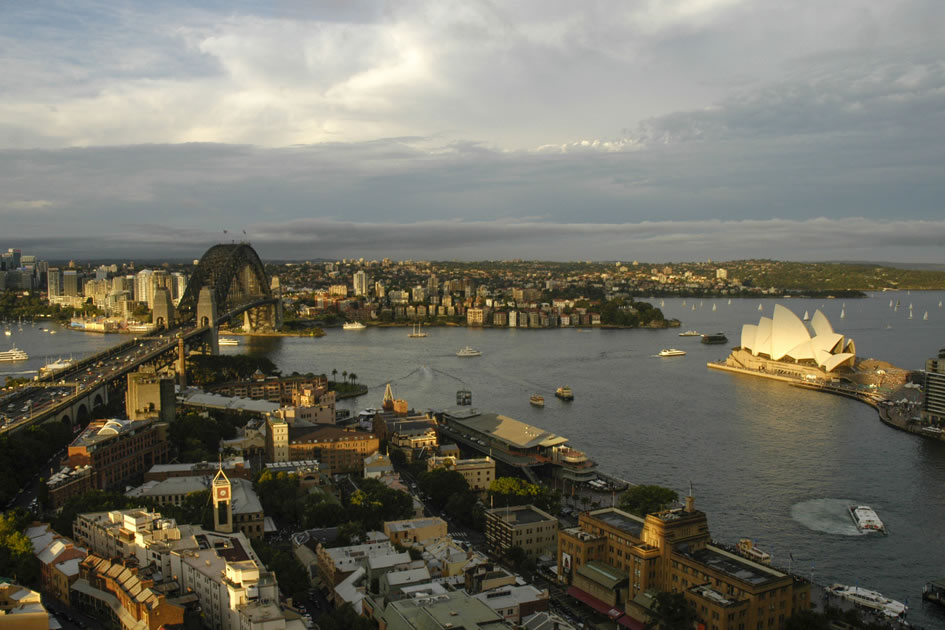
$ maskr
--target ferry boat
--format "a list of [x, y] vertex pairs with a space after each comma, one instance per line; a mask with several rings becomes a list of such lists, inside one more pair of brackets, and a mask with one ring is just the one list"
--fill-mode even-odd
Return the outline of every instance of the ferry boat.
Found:
[[360, 330], [366, 328], [366, 327], [363, 323], [355, 321], [356, 322], [345, 322], [343, 325], [343, 330]]
[[427, 337], [427, 333], [422, 332], [422, 328], [420, 323], [415, 324], [412, 332], [408, 334], [408, 337], [413, 338], [422, 338]]
[[908, 609], [903, 603], [887, 598], [878, 592], [856, 586], [849, 586], [838, 584], [834, 584], [825, 589], [830, 593], [848, 600], [859, 606], [882, 612], [885, 616], [894, 618], [904, 615]]
[[9, 350], [5, 351], [0, 351], [0, 362], [11, 362], [24, 360], [28, 360], [29, 358], [28, 354], [24, 351], [14, 346]]
[[659, 352], [657, 356], [664, 357], [669, 357], [682, 356], [687, 355], [685, 351], [672, 348], [669, 349], [664, 349]]
[[481, 356], [481, 351], [475, 349], [469, 346], [467, 346], [456, 352], [456, 356], [461, 357], [474, 357]]
[[868, 506], [849, 506], [849, 512], [855, 524], [860, 531], [865, 532], [877, 531], [886, 534], [886, 529], [883, 523], [873, 509]]
[[748, 538], [741, 538], [736, 547], [738, 554], [751, 560], [765, 564], [770, 564], [772, 558], [770, 554], [760, 549], [754, 545], [752, 540]]
[[568, 386], [561, 386], [556, 389], [555, 396], [562, 400], [567, 401], [573, 401], [574, 397], [572, 389]]
[[699, 336], [702, 334], [695, 330], [687, 330], [687, 331], [679, 333], [678, 337], [679, 336], [682, 337]]
[[544, 407], [544, 397], [536, 393], [532, 395], [529, 399], [530, 404], [537, 407]]
[[723, 344], [728, 342], [727, 336], [723, 333], [719, 332], [714, 334], [703, 334], [701, 337], [701, 342], [704, 344]]
[[221, 346], [239, 346], [239, 340], [233, 337], [227, 336], [221, 336], [218, 340], [218, 344]]

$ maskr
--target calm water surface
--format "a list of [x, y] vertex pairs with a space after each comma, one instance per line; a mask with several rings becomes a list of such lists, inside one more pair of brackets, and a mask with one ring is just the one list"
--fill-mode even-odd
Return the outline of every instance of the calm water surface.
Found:
[[[415, 409], [440, 408], [455, 405], [455, 391], [463, 386], [473, 391], [473, 406], [514, 417], [568, 437], [573, 445], [588, 452], [605, 471], [634, 482], [663, 484], [684, 493], [692, 481], [698, 506], [708, 513], [713, 537], [726, 543], [750, 536], [784, 568], [793, 554], [793, 569], [823, 583], [859, 584], [910, 604], [910, 620], [928, 627], [945, 627], [945, 614], [920, 600], [924, 582], [945, 575], [945, 447], [881, 425], [874, 410], [856, 401], [795, 389], [780, 383], [706, 369], [706, 361], [721, 359], [739, 341], [741, 325], [771, 315], [776, 302], [799, 314], [821, 308], [838, 331], [855, 340], [859, 356], [887, 360], [903, 368], [918, 369], [945, 344], [945, 310], [937, 307], [945, 292], [898, 292], [857, 300], [732, 300], [665, 299], [664, 314], [682, 320], [682, 328], [666, 330], [480, 330], [461, 328], [431, 328], [426, 339], [409, 339], [407, 329], [330, 330], [323, 339], [259, 338], [224, 353], [250, 352], [270, 357], [284, 372], [355, 372], [370, 394], [344, 403], [353, 410], [380, 405], [386, 382]], [[89, 352], [117, 342], [117, 338], [69, 332], [37, 338], [37, 350], [13, 337], [32, 356]], [[885, 537], [859, 535], [846, 512], [847, 504], [871, 504], [891, 532]], [[731, 344], [705, 347], [697, 337], [679, 338], [677, 332], [692, 328], [705, 332], [726, 332]], [[552, 397], [556, 386], [571, 385], [577, 399], [568, 405]], [[668, 346], [687, 350], [687, 357], [660, 359], [653, 355]], [[467, 344], [484, 352], [480, 358], [458, 358], [454, 353]], [[528, 404], [530, 394], [544, 394], [546, 406], [540, 410]], [[888, 307], [889, 299], [901, 301], [897, 312]]]

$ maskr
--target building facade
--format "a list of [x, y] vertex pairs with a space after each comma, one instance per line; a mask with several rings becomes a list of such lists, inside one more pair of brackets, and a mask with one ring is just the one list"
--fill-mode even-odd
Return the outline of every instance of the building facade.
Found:
[[493, 552], [504, 555], [513, 547], [518, 547], [531, 557], [536, 557], [545, 553], [553, 553], [557, 545], [558, 523], [556, 518], [532, 505], [509, 507], [486, 510], [485, 536], [487, 544]]

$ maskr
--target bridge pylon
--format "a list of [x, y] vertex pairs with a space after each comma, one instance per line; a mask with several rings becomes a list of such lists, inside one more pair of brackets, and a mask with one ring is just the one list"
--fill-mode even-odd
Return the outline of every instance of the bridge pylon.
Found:
[[204, 286], [200, 291], [197, 306], [197, 323], [198, 327], [209, 327], [206, 336], [206, 341], [210, 354], [215, 355], [219, 355], [219, 343], [217, 321], [217, 307], [215, 298], [213, 292], [209, 286]]

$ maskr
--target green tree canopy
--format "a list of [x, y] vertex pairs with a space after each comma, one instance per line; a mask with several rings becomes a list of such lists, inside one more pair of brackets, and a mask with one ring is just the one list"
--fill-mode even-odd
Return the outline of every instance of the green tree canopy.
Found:
[[630, 488], [621, 495], [618, 506], [623, 510], [642, 517], [650, 513], [654, 513], [679, 500], [678, 493], [674, 490], [656, 485], [637, 485]]

